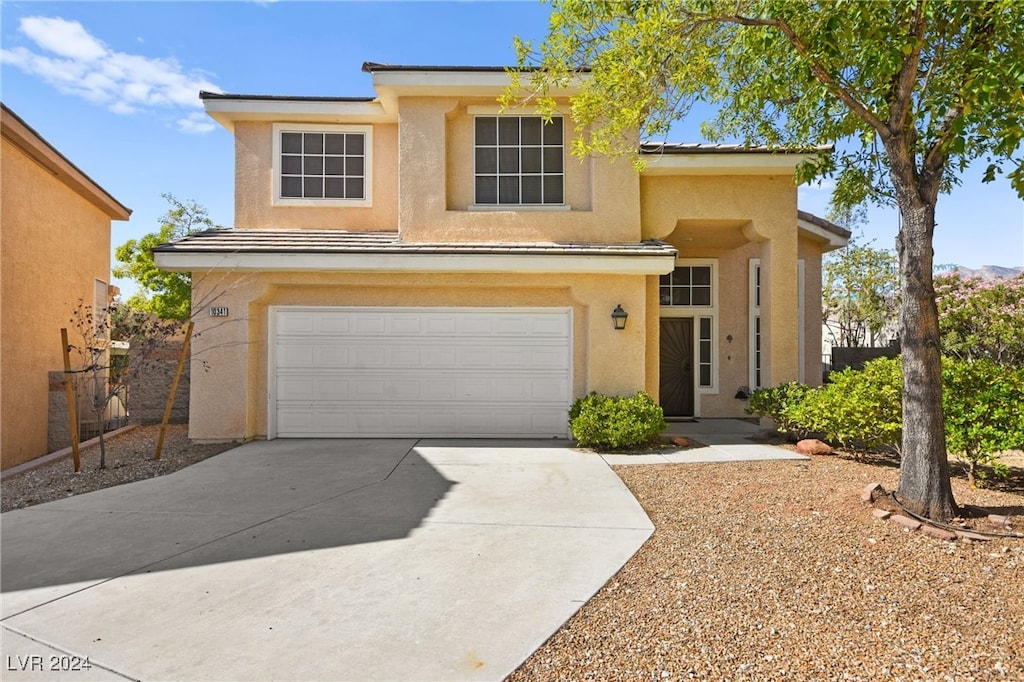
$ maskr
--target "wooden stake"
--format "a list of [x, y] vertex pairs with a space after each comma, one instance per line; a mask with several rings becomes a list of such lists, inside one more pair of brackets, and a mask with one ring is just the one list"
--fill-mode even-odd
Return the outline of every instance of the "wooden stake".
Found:
[[68, 406], [70, 425], [74, 472], [78, 473], [81, 469], [81, 463], [79, 447], [79, 437], [76, 404], [76, 396], [70, 358], [70, 352], [67, 329], [62, 327], [61, 331], [62, 345], [62, 352], [64, 364], [65, 384]]
[[194, 324], [193, 321], [189, 321], [186, 327], [185, 338], [181, 351], [167, 402], [165, 408], [157, 443], [154, 460], [159, 460], [161, 455], [165, 434], [172, 410], [178, 385], [184, 366], [186, 360], [189, 354], [190, 342]]

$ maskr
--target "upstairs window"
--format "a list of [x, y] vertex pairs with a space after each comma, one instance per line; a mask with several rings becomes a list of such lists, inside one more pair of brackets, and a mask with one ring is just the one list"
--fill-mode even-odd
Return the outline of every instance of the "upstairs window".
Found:
[[564, 204], [564, 150], [562, 117], [554, 117], [546, 124], [542, 116], [476, 116], [475, 121], [475, 204], [480, 205], [496, 205], [539, 206]]
[[275, 203], [287, 205], [370, 205], [370, 162], [371, 130], [369, 126], [321, 126], [276, 124], [274, 128]]
[[672, 273], [661, 276], [659, 294], [660, 306], [712, 307], [712, 270], [711, 265], [705, 266], [677, 266]]

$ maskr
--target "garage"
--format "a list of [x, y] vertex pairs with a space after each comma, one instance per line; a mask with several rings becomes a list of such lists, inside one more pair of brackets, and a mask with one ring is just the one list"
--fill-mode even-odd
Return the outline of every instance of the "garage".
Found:
[[566, 437], [571, 380], [572, 310], [567, 308], [360, 308], [283, 306], [270, 309], [268, 437]]

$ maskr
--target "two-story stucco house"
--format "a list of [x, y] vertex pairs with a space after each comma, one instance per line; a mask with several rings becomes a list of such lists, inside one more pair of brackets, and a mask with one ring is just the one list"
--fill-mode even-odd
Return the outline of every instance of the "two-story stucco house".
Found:
[[109, 297], [111, 220], [128, 221], [131, 211], [114, 198], [5, 105], [0, 105], [0, 203], [0, 321], [0, 468], [7, 469], [48, 453], [49, 372], [63, 369], [60, 329], [71, 327], [69, 321], [79, 301], [90, 307], [107, 308]]
[[[798, 217], [794, 169], [804, 155], [733, 147], [643, 145], [646, 169], [639, 174], [628, 160], [578, 159], [568, 154], [574, 127], [566, 113], [547, 122], [531, 110], [502, 110], [495, 100], [509, 83], [504, 68], [366, 65], [376, 98], [311, 98], [202, 93], [207, 112], [236, 136], [235, 229], [194, 235], [155, 250], [160, 267], [194, 273], [194, 302], [217, 298], [218, 318], [200, 309], [195, 347], [209, 368], [192, 377], [190, 436], [199, 440], [323, 436], [567, 436], [567, 410], [573, 399], [592, 391], [622, 395], [644, 390], [659, 399], [669, 417], [743, 417], [745, 402], [735, 396], [746, 387], [796, 379], [820, 381], [820, 266], [822, 253], [844, 244], [848, 234], [832, 225]], [[572, 91], [554, 93], [566, 105]]]

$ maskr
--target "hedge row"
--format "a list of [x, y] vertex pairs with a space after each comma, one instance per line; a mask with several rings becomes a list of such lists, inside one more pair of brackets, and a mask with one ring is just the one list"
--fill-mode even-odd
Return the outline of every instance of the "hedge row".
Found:
[[[780, 430], [799, 437], [814, 434], [850, 450], [887, 450], [899, 453], [902, 437], [902, 376], [900, 359], [879, 358], [865, 364], [863, 370], [848, 369], [830, 374], [828, 385], [813, 388], [794, 382], [753, 391], [747, 413], [773, 418]], [[999, 365], [989, 359], [965, 360], [943, 358], [943, 401], [947, 445], [950, 451], [967, 464], [969, 478], [973, 484], [980, 464], [990, 466], [997, 475], [1005, 475], [1008, 470], [999, 460], [1000, 451], [1024, 447], [1024, 368]]]

